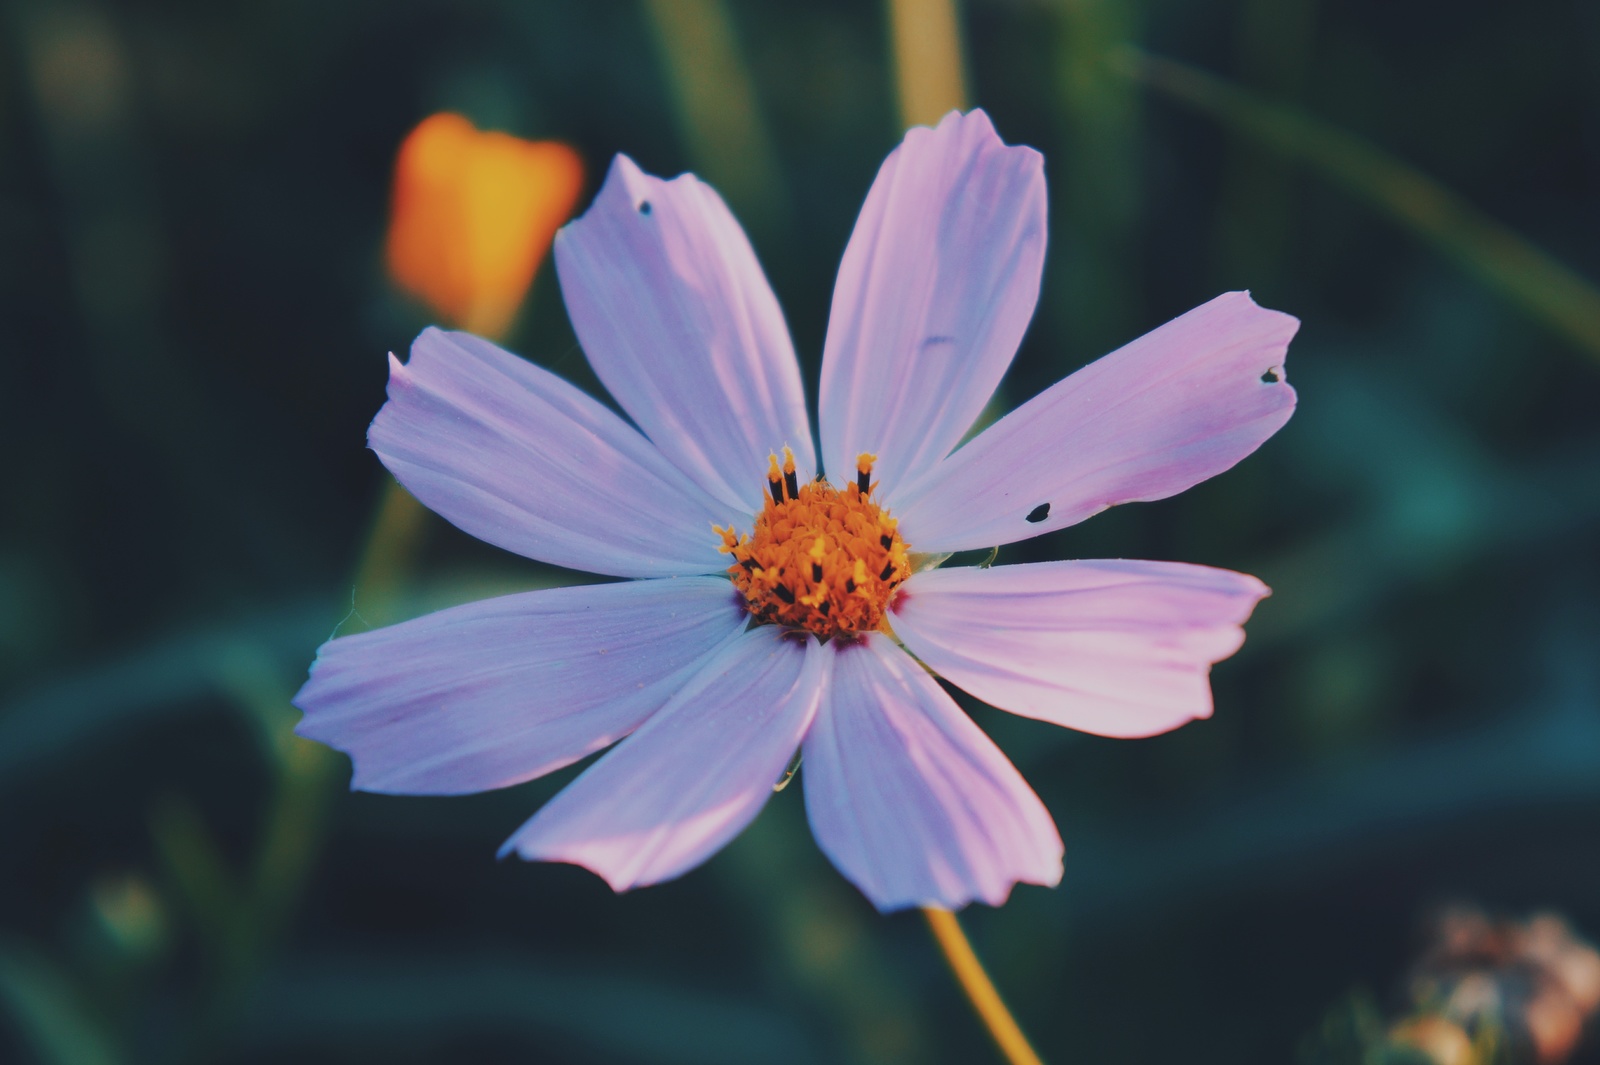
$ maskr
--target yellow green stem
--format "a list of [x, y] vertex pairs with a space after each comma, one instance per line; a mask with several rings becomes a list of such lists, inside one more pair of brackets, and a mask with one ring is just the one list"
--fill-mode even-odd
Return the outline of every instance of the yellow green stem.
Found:
[[935, 125], [951, 109], [964, 110], [968, 105], [958, 14], [954, 0], [888, 0], [892, 51], [900, 113], [904, 126]]
[[388, 616], [403, 591], [402, 585], [427, 531], [428, 511], [396, 481], [389, 479], [385, 487], [358, 563], [354, 580], [355, 596], [354, 607], [373, 625], [387, 624], [396, 619]]
[[926, 906], [922, 912], [955, 977], [1009, 1065], [1042, 1065], [1042, 1061], [1033, 1049], [988, 976], [954, 913]]

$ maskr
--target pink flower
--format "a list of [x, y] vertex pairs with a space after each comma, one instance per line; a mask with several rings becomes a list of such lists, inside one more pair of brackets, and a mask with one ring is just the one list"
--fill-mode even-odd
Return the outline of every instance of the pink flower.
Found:
[[663, 182], [619, 155], [591, 209], [557, 235], [555, 257], [568, 312], [593, 369], [637, 428], [558, 377], [471, 335], [425, 330], [406, 365], [392, 359], [389, 398], [370, 429], [370, 446], [416, 498], [474, 536], [537, 560], [630, 580], [509, 595], [326, 643], [298, 697], [300, 733], [350, 753], [358, 790], [453, 795], [526, 782], [617, 743], [512, 836], [502, 853], [584, 864], [620, 890], [677, 877], [704, 861], [753, 819], [799, 748], [807, 810], [820, 847], [879, 909], [1003, 902], [1015, 882], [1058, 883], [1063, 845], [1041, 800], [931, 674], [1011, 712], [1107, 736], [1147, 736], [1211, 714], [1208, 668], [1240, 647], [1243, 622], [1267, 589], [1251, 576], [1188, 564], [1115, 560], [935, 569], [924, 564], [952, 552], [1010, 543], [1072, 524], [1117, 503], [1165, 498], [1235, 465], [1287, 421], [1296, 399], [1281, 370], [1297, 321], [1230, 292], [1069, 376], [957, 448], [1010, 364], [1037, 302], [1047, 234], [1042, 157], [1002, 143], [983, 112], [912, 130], [881, 167], [841, 262], [824, 354], [820, 407], [821, 464], [840, 484], [823, 483], [787, 326], [745, 236], [718, 196], [690, 175]]

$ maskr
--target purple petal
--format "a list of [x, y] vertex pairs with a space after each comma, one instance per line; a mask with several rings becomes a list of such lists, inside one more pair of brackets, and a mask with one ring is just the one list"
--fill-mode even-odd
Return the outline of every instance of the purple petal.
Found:
[[752, 630], [721, 649], [661, 711], [564, 789], [508, 840], [501, 853], [515, 852], [525, 858], [574, 862], [595, 871], [617, 891], [674, 878], [704, 861], [750, 822], [765, 803], [812, 720], [822, 690], [824, 650], [809, 635], [802, 644], [771, 625]]
[[294, 703], [306, 713], [296, 732], [351, 754], [354, 764], [353, 788], [376, 792], [455, 795], [516, 784], [564, 766], [627, 735], [666, 702], [702, 664], [743, 627], [748, 617], [727, 581], [709, 576], [548, 589], [476, 602], [375, 631], [336, 639], [324, 645]]
[[430, 328], [418, 337], [404, 366], [391, 355], [389, 398], [369, 429], [369, 444], [397, 479], [425, 505], [473, 536], [522, 555], [569, 568], [620, 576], [669, 576], [718, 572], [727, 566], [710, 525], [724, 512], [617, 415], [560, 378], [479, 338]]
[[897, 503], [901, 534], [919, 551], [942, 552], [995, 546], [1065, 527], [1115, 504], [1166, 498], [1227, 469], [1251, 453], [1287, 421], [1296, 403], [1283, 371], [1287, 345], [1298, 327], [1297, 318], [1258, 307], [1245, 292], [1224, 294], [1072, 374], [997, 422], [907, 489]]
[[822, 369], [820, 413], [825, 469], [839, 484], [853, 479], [858, 454], [876, 454], [875, 474], [891, 506], [899, 489], [947, 455], [975, 421], [1013, 358], [1037, 303], [1046, 241], [1046, 193], [1041, 155], [1029, 148], [1005, 146], [982, 111], [948, 114], [936, 129], [912, 128], [883, 164], [862, 209], [840, 267], [833, 298]]
[[688, 173], [668, 182], [644, 173], [626, 156], [618, 156], [591, 208], [556, 236], [555, 258], [568, 314], [594, 371], [625, 411], [666, 456], [721, 503], [750, 515], [761, 508], [769, 453], [791, 446], [804, 480], [815, 470], [815, 457], [798, 367], [784, 319], [747, 238], [717, 193]]
[[1212, 713], [1209, 666], [1235, 652], [1245, 638], [1240, 626], [1268, 589], [1255, 578], [1230, 571], [1180, 563], [1112, 560], [1064, 562], [926, 571], [910, 578], [893, 608], [892, 627], [910, 651], [947, 680], [1000, 709], [1101, 735], [1136, 738], [1159, 733]]
[[804, 786], [808, 815], [819, 844], [834, 863], [882, 912], [923, 905], [955, 908], [976, 900], [999, 906], [1017, 881], [1050, 885], [1060, 881], [1063, 846], [1047, 810], [1009, 761], [918, 664], [879, 633], [858, 642], [832, 642], [833, 678], [804, 746]]

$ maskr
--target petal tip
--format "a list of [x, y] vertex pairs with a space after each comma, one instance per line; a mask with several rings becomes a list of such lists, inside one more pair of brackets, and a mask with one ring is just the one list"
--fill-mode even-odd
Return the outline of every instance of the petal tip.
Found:
[[1301, 320], [1292, 314], [1264, 306], [1254, 299], [1252, 292], [1249, 288], [1222, 293], [1214, 302], [1245, 303], [1252, 310], [1260, 313], [1264, 320], [1272, 320], [1287, 328], [1288, 332], [1284, 340], [1285, 345], [1295, 335], [1301, 324]]
[[497, 859], [503, 860], [513, 854], [523, 861], [564, 864], [581, 868], [603, 880], [612, 891], [619, 894], [653, 882], [645, 879], [635, 870], [608, 868], [592, 856], [559, 846], [542, 847], [527, 841], [519, 842], [515, 835], [498, 850]]

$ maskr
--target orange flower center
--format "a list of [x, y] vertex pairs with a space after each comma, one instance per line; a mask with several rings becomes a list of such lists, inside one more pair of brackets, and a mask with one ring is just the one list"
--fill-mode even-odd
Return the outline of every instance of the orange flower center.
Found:
[[839, 490], [823, 480], [798, 485], [792, 452], [785, 447], [782, 469], [773, 455], [768, 475], [769, 496], [750, 536], [738, 536], [732, 528], [713, 527], [723, 540], [720, 550], [736, 559], [727, 572], [758, 622], [805, 628], [823, 638], [879, 630], [894, 590], [911, 574], [907, 546], [898, 534], [896, 520], [871, 500], [874, 486], [870, 478], [874, 455], [859, 456], [856, 481]]

